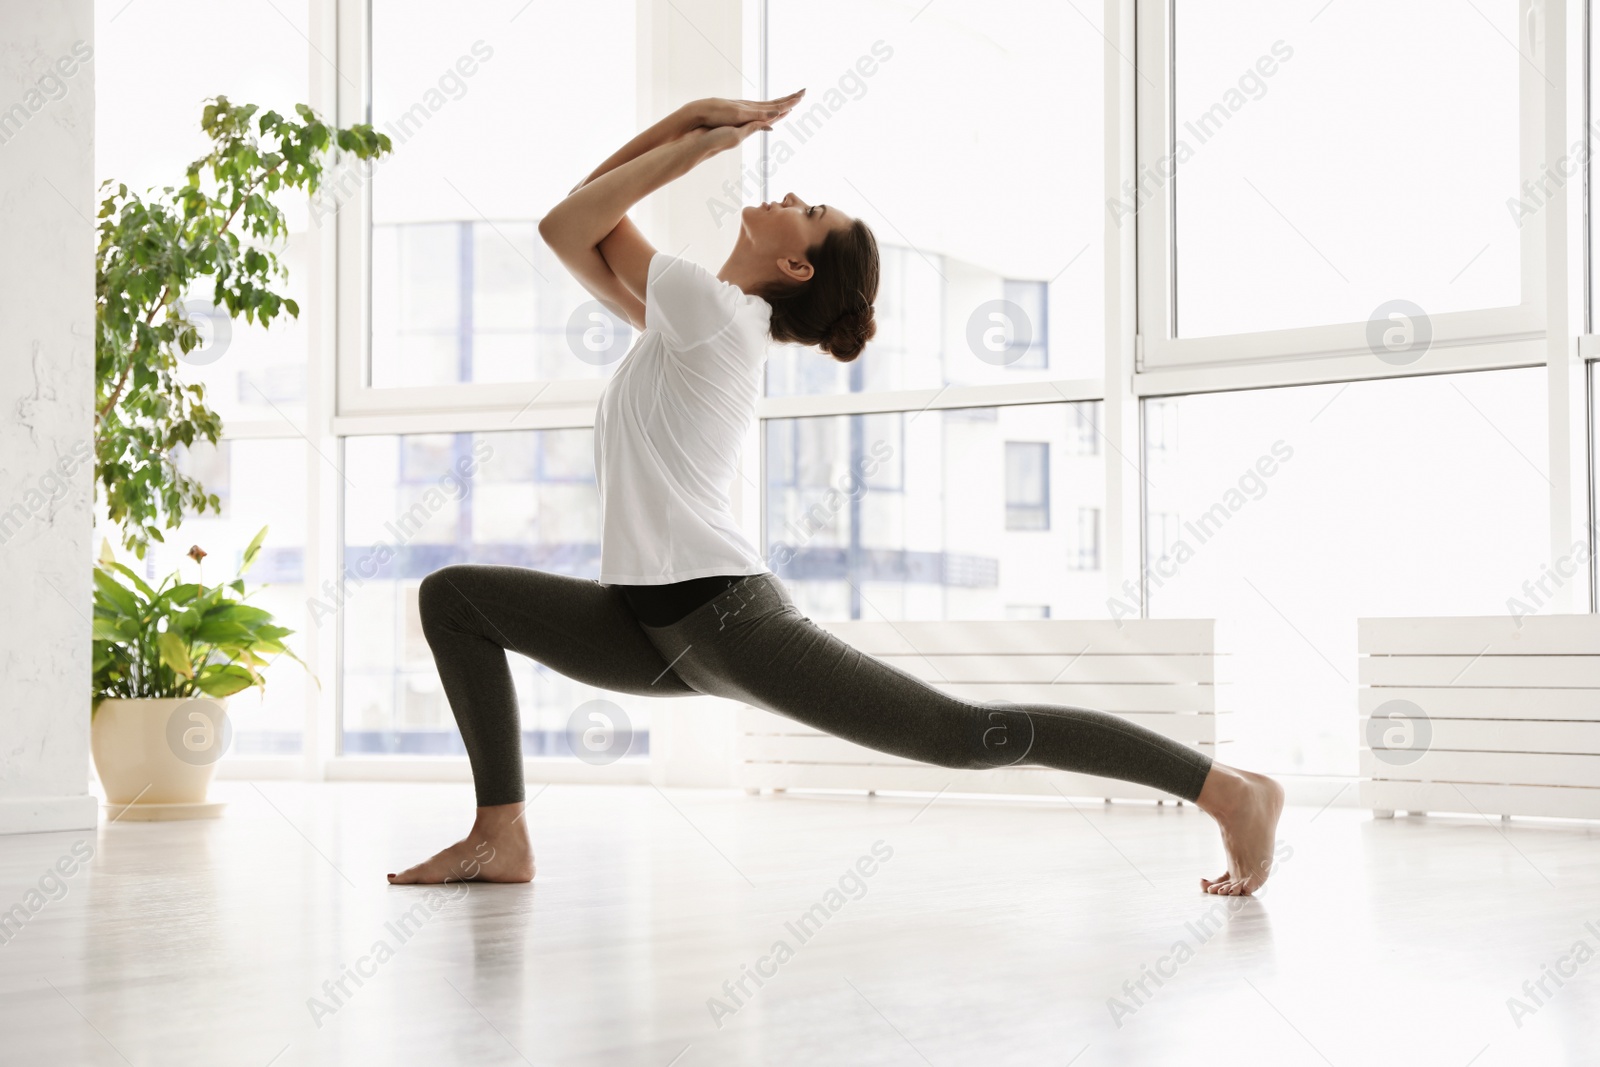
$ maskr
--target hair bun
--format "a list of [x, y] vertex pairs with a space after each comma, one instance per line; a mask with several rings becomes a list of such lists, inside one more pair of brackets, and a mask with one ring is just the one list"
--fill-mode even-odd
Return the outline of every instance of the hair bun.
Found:
[[865, 305], [855, 310], [846, 312], [834, 320], [821, 344], [822, 349], [840, 361], [850, 361], [856, 358], [876, 333], [874, 309], [871, 305]]
[[857, 218], [848, 227], [831, 229], [819, 244], [805, 251], [815, 271], [809, 280], [796, 284], [772, 283], [758, 293], [771, 308], [767, 334], [774, 343], [817, 347], [838, 363], [856, 360], [876, 332], [873, 303], [879, 291], [880, 267], [876, 239], [866, 224]]

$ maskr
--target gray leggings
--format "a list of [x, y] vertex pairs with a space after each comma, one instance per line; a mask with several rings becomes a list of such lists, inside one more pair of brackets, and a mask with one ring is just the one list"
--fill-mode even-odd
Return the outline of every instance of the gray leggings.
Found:
[[945, 767], [968, 769], [1032, 764], [1140, 783], [1191, 801], [1197, 798], [1211, 766], [1210, 756], [1112, 714], [1068, 706], [963, 700], [848, 645], [801, 614], [776, 575], [750, 575], [678, 621], [663, 627], [643, 626], [630, 611], [619, 588], [587, 579], [506, 565], [450, 565], [426, 576], [418, 592], [422, 625], [470, 759], [480, 807], [519, 802], [525, 797], [518, 704], [505, 651], [515, 651], [579, 682], [616, 692], [655, 696], [715, 695], [749, 703], [872, 749]]

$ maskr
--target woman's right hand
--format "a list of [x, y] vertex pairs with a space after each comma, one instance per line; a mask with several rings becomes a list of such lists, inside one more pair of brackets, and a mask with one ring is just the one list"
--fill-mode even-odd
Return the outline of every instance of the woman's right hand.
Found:
[[759, 119], [739, 125], [728, 125], [713, 127], [699, 127], [690, 131], [689, 137], [697, 139], [707, 157], [735, 148], [755, 132], [772, 129], [771, 120]]
[[767, 101], [754, 101], [717, 98], [709, 98], [693, 101], [686, 109], [695, 126], [714, 129], [729, 127], [742, 127], [754, 122], [768, 124], [779, 120], [797, 104], [806, 91], [802, 89], [787, 96]]

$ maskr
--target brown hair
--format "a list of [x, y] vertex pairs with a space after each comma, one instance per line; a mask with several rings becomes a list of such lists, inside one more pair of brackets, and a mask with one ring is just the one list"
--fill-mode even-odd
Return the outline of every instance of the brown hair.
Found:
[[817, 346], [841, 363], [855, 360], [876, 332], [873, 306], [879, 286], [879, 253], [874, 235], [864, 222], [856, 220], [849, 227], [831, 230], [821, 243], [808, 249], [805, 255], [814, 268], [812, 279], [795, 285], [771, 288], [760, 295], [771, 305], [770, 333], [775, 342]]

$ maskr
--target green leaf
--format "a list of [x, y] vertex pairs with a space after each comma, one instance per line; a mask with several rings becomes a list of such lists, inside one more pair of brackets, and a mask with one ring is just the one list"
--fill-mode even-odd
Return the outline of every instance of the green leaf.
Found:
[[263, 541], [268, 531], [268, 526], [263, 526], [257, 533], [244, 551], [241, 564], [237, 573], [240, 578], [250, 569], [258, 555]]
[[179, 634], [189, 641], [194, 642], [194, 631], [200, 624], [203, 614], [192, 606], [171, 616], [168, 622], [168, 629]]
[[161, 662], [185, 678], [194, 678], [194, 671], [186, 644], [178, 635], [169, 631], [165, 631], [157, 635], [157, 643]]
[[237, 623], [206, 618], [195, 628], [191, 639], [198, 643], [220, 645], [231, 642], [248, 640], [252, 636], [250, 628]]
[[196, 583], [184, 583], [175, 586], [164, 594], [163, 599], [169, 604], [175, 607], [184, 605], [195, 599], [201, 592], [203, 587]]
[[259, 634], [261, 625], [270, 623], [273, 617], [269, 610], [256, 606], [236, 603], [224, 603], [208, 611], [205, 617], [207, 622], [222, 622], [238, 624], [249, 628], [252, 633]]
[[135, 572], [120, 562], [112, 562], [108, 566], [128, 576], [139, 591], [149, 600], [155, 600], [157, 593]]
[[93, 620], [92, 627], [93, 638], [97, 641], [120, 642], [125, 639], [118, 620], [102, 617], [98, 617]]
[[127, 616], [138, 617], [141, 613], [141, 606], [131, 591], [122, 585], [102, 567], [96, 567], [93, 576], [98, 595], [108, 602], [111, 607]]
[[196, 686], [207, 695], [220, 697], [232, 695], [255, 684], [258, 677], [242, 666], [229, 665], [208, 665], [195, 679]]

